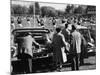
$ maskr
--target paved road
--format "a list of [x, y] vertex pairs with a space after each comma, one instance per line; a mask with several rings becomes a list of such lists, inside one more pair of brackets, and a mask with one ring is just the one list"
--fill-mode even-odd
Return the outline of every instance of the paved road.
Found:
[[[84, 59], [84, 63], [86, 63], [78, 68], [81, 70], [87, 70], [96, 69], [96, 57], [95, 56], [91, 56], [91, 57]], [[67, 68], [62, 68], [61, 71], [71, 71], [71, 67], [65, 67]]]
[[[83, 65], [78, 68], [81, 70], [92, 70], [96, 69], [96, 56], [90, 56], [92, 57], [85, 58], [84, 61], [84, 65]], [[71, 71], [71, 67], [68, 65], [66, 66], [64, 66], [61, 70], [61, 72]], [[47, 70], [43, 70], [42, 72], [49, 72], [51, 71], [49, 71], [46, 69]], [[41, 73], [41, 71], [36, 71], [38, 72], [36, 73]], [[55, 70], [53, 71], [52, 72], [58, 72]]]
[[[84, 63], [86, 63], [78, 68], [81, 70], [89, 70], [96, 69], [96, 57], [95, 56], [91, 56], [89, 57], [84, 59]], [[48, 66], [45, 68], [41, 68], [38, 66], [34, 69], [38, 68], [35, 72], [35, 73], [40, 73], [43, 72], [41, 73], [47, 72], [51, 72], [49, 66]], [[63, 66], [63, 69], [62, 67], [61, 72], [71, 71], [71, 69], [70, 65], [66, 64], [68, 65]], [[52, 70], [52, 72], [57, 72], [57, 70]], [[44, 62], [45, 64], [45, 61]], [[16, 63], [17, 63], [17, 62], [16, 61]], [[38, 63], [39, 65], [39, 62]], [[41, 64], [40, 63], [40, 65], [41, 65]], [[17, 65], [17, 67], [18, 67], [18, 66]], [[19, 71], [19, 73], [20, 73], [20, 72]], [[34, 72], [33, 72], [33, 73], [34, 73]]]

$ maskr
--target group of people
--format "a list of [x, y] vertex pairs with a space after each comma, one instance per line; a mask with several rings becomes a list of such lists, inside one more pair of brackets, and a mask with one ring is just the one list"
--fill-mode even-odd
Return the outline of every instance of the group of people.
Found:
[[57, 27], [57, 26], [65, 24], [67, 22], [71, 24], [82, 25], [86, 22], [87, 22], [87, 20], [90, 22], [94, 21], [95, 23], [95, 20], [88, 18], [76, 16], [65, 17], [67, 16], [59, 17], [43, 17], [39, 16], [35, 15], [37, 16], [20, 16], [16, 17], [12, 16], [11, 19], [11, 30], [18, 28], [31, 27], [35, 28], [36, 27], [48, 28], [49, 30], [49, 27], [54, 28], [52, 27]]
[[84, 64], [84, 61], [82, 57], [81, 56], [81, 55], [83, 51], [82, 52], [82, 47], [84, 47], [85, 49], [86, 43], [86, 42], [84, 38], [81, 34], [76, 28], [75, 25], [73, 25], [69, 26], [71, 25], [67, 23], [66, 22], [65, 27], [66, 28], [62, 29], [58, 27], [55, 29], [55, 33], [53, 34], [52, 43], [53, 46], [54, 60], [58, 71], [59, 69], [59, 72], [63, 65], [63, 59], [64, 61], [63, 56], [63, 52], [62, 54], [63, 50], [62, 52], [63, 49], [66, 54], [66, 60], [68, 60], [67, 57], [67, 55], [70, 55], [69, 60], [70, 58], [71, 66], [72, 70], [79, 70], [79, 66], [82, 64]]
[[[50, 33], [47, 38], [47, 41], [52, 44], [53, 52], [53, 57], [54, 65], [56, 65], [57, 70], [60, 71], [63, 66], [64, 57], [63, 56], [63, 51], [66, 54], [65, 59], [68, 60], [67, 55], [70, 55], [69, 59], [70, 59], [71, 66], [72, 70], [79, 70], [79, 66], [84, 63], [84, 61], [82, 55], [81, 55], [83, 51], [82, 52], [83, 47], [82, 49], [83, 46], [85, 49], [86, 43], [86, 42], [84, 38], [81, 33], [77, 30], [76, 25], [76, 24], [80, 23], [76, 21], [78, 19], [74, 19], [73, 21], [73, 18], [69, 20], [65, 21], [67, 20], [62, 19], [62, 24], [64, 24], [65, 28], [62, 29], [61, 27], [57, 27], [56, 20], [55, 18], [50, 19], [52, 20], [52, 24], [54, 28], [53, 29]], [[28, 59], [28, 63], [29, 63], [28, 67], [29, 67], [29, 71], [32, 72], [32, 57], [34, 57], [32, 50], [33, 46], [33, 43], [39, 47], [40, 47], [39, 43], [36, 42], [34, 38], [35, 37], [32, 37], [31, 33], [26, 33], [23, 38], [21, 37], [17, 38], [16, 44], [17, 42], [18, 44], [18, 50], [17, 54], [18, 53], [17, 57], [20, 59]], [[37, 19], [38, 24], [44, 28], [44, 23], [42, 19], [41, 20]], [[21, 22], [22, 22], [20, 18], [18, 18], [17, 21], [19, 26], [22, 27]], [[11, 21], [11, 22], [13, 29], [15, 29], [14, 25], [12, 24], [14, 24], [14, 20]], [[27, 18], [27, 22], [30, 22], [29, 18]], [[74, 22], [72, 25], [72, 21]], [[27, 68], [23, 68], [26, 69], [27, 69]]]

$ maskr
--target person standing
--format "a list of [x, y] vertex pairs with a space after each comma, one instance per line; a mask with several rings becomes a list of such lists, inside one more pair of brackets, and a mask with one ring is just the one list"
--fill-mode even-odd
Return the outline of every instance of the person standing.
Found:
[[87, 56], [86, 53], [87, 48], [86, 50], [87, 44], [86, 40], [83, 35], [82, 36], [82, 40], [81, 47], [80, 60], [80, 66], [83, 65], [84, 65], [84, 57]]
[[[27, 36], [23, 37], [23, 44], [22, 42], [23, 46], [21, 47], [25, 48], [25, 52], [31, 56], [32, 58], [33, 56], [33, 52], [32, 48], [33, 48], [32, 44], [34, 43], [34, 44], [39, 46], [39, 45], [31, 35], [31, 33], [26, 33], [26, 35]], [[30, 72], [32, 72], [32, 59], [28, 59], [29, 63]]]
[[30, 72], [30, 70], [29, 63], [30, 65], [29, 59], [32, 59], [32, 56], [28, 55], [30, 54], [25, 53], [25, 48], [23, 46], [22, 51], [21, 53], [17, 55], [17, 58], [20, 59], [22, 64], [21, 65], [22, 68], [20, 69], [24, 72], [22, 73], [26, 73]]
[[19, 28], [20, 28], [24, 27], [22, 25], [22, 21], [21, 17], [18, 17], [17, 22]]
[[28, 28], [29, 27], [31, 27], [30, 17], [27, 17]]
[[53, 48], [54, 59], [55, 65], [56, 65], [58, 70], [60, 70], [62, 67], [63, 60], [62, 57], [62, 53], [61, 48], [68, 45], [67, 44], [65, 41], [65, 38], [64, 37], [61, 33], [61, 29], [60, 28], [56, 28], [56, 32], [53, 36], [52, 42]]
[[15, 18], [11, 17], [11, 30], [12, 32], [15, 28], [14, 19]]
[[[18, 43], [18, 50], [19, 48], [18, 53], [19, 54], [23, 53], [22, 52], [23, 47], [25, 50], [24, 52], [32, 57], [33, 57], [33, 53], [32, 48], [33, 48], [32, 44], [34, 43], [34, 44], [39, 46], [39, 45], [31, 35], [31, 33], [27, 33], [23, 36], [25, 37], [19, 37], [17, 41]], [[28, 60], [29, 64], [29, 71], [32, 72], [32, 59], [29, 58]]]
[[70, 35], [71, 33], [70, 32], [72, 28], [71, 28], [70, 24], [66, 23], [65, 26], [65, 27], [62, 31], [63, 36], [64, 34], [65, 40], [65, 41], [69, 43], [70, 45]]
[[[62, 31], [62, 33], [64, 36], [66, 42], [69, 43], [69, 47], [70, 47], [71, 39], [71, 35], [70, 30], [71, 32], [71, 27], [69, 23], [67, 23], [66, 22], [65, 27]], [[65, 47], [64, 51], [66, 59], [66, 61], [63, 62], [70, 62], [68, 60], [70, 60], [66, 57], [69, 56], [67, 54], [69, 50], [65, 50], [67, 49]], [[68, 47], [68, 49], [69, 49], [69, 48]]]
[[54, 17], [52, 20], [52, 24], [56, 29], [56, 19]]
[[43, 29], [45, 26], [44, 25], [44, 21], [42, 17], [40, 21], [40, 25]]
[[72, 34], [71, 47], [70, 51], [71, 57], [71, 64], [72, 70], [79, 70], [80, 57], [81, 49], [81, 41], [82, 43], [81, 39], [82, 41], [82, 36], [76, 29], [75, 25], [72, 25]]

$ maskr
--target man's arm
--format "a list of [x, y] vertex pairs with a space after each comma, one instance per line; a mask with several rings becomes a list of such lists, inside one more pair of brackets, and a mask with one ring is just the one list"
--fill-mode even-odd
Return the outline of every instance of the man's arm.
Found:
[[36, 42], [34, 38], [32, 40], [35, 44], [39, 46], [39, 43]]
[[50, 39], [49, 35], [46, 35], [46, 38], [49, 43], [53, 43], [52, 42]]

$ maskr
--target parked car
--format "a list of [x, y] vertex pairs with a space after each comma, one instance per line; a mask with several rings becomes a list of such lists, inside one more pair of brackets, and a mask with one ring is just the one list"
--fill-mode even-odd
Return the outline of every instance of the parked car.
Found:
[[81, 26], [79, 27], [78, 28], [79, 32], [82, 34], [86, 41], [86, 47], [85, 54], [89, 56], [91, 55], [95, 55], [96, 51], [96, 47], [95, 43], [96, 39], [95, 41], [96, 36], [93, 34], [97, 34], [94, 32], [96, 31], [88, 27]]
[[[34, 69], [33, 67], [33, 71], [37, 70], [38, 68], [38, 70], [42, 68], [43, 67], [49, 66], [46, 68], [50, 68], [48, 69], [52, 68], [53, 63], [52, 56], [53, 58], [52, 48], [50, 44], [50, 43], [47, 42], [47, 37], [46, 36], [49, 32], [49, 30], [48, 29], [40, 28], [25, 28], [21, 29], [16, 29], [12, 31], [14, 32], [12, 32], [14, 36], [14, 42], [16, 43], [18, 37], [23, 37], [24, 34], [29, 32], [30, 33], [32, 34], [32, 37], [33, 35], [37, 43], [38, 42], [40, 45], [40, 47], [35, 46], [36, 48], [33, 47], [32, 51], [33, 49], [33, 58], [32, 58]], [[15, 60], [10, 61], [12, 62], [13, 68], [14, 69], [13, 72], [18, 73], [22, 72], [18, 70], [20, 70], [21, 69], [18, 69], [22, 66], [20, 65], [21, 61], [22, 60], [17, 59]], [[15, 54], [13, 52], [15, 51], [10, 52], [13, 54]], [[14, 58], [13, 56], [12, 60]], [[16, 49], [18, 49], [17, 47]], [[19, 68], [17, 67], [19, 66]]]

